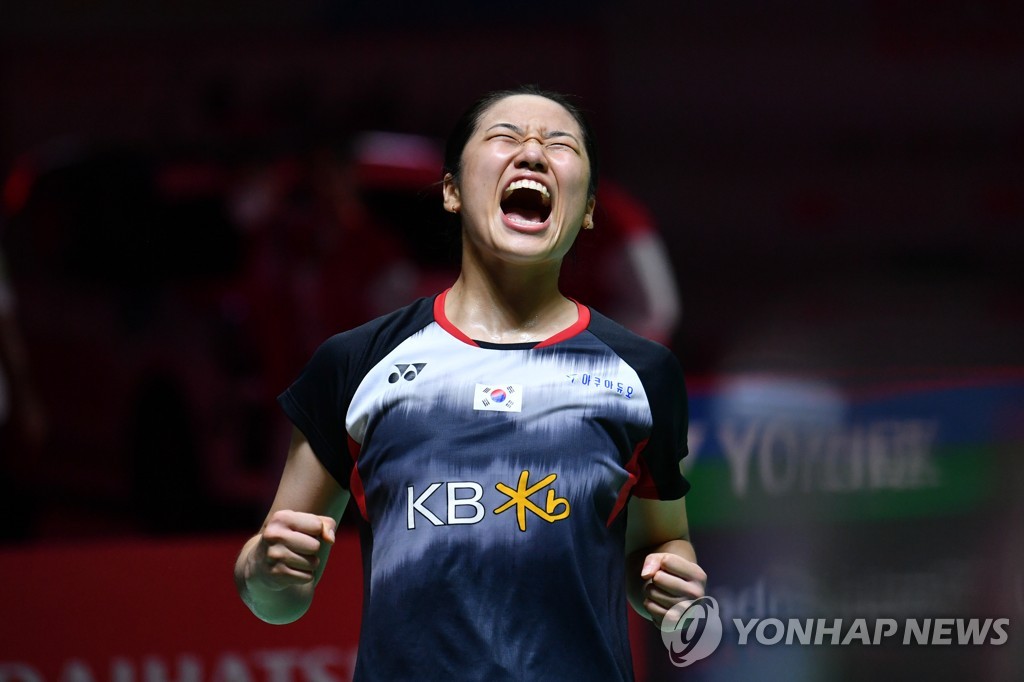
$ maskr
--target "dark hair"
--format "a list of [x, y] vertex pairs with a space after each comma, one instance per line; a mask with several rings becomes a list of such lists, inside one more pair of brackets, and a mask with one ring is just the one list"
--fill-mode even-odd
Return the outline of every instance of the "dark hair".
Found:
[[543, 89], [535, 85], [522, 85], [517, 87], [486, 93], [468, 108], [457, 121], [446, 143], [443, 170], [444, 175], [449, 173], [457, 180], [461, 169], [461, 158], [466, 144], [475, 131], [481, 117], [492, 105], [510, 96], [523, 95], [533, 95], [548, 99], [564, 107], [579, 125], [583, 139], [581, 141], [587, 152], [590, 175], [588, 190], [589, 196], [593, 197], [596, 193], [599, 166], [598, 153], [592, 127], [580, 107], [573, 103], [569, 95]]

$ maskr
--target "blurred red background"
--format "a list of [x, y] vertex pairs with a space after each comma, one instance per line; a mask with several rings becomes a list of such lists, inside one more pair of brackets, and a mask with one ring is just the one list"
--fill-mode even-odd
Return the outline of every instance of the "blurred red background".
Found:
[[[80, 590], [105, 596], [124, 579], [122, 557], [148, 556], [131, 577], [134, 599], [162, 602], [169, 582], [184, 595], [231, 589], [228, 564], [215, 566], [216, 582], [192, 574], [146, 575], [163, 561], [218, 561], [260, 524], [275, 483], [289, 428], [272, 402], [325, 336], [444, 287], [452, 276], [458, 246], [437, 204], [438, 143], [466, 104], [482, 91], [527, 82], [579, 94], [597, 125], [604, 177], [631, 208], [605, 218], [610, 228], [567, 260], [567, 283], [582, 300], [624, 319], [673, 348], [685, 366], [693, 394], [690, 514], [698, 553], [712, 578], [707, 589], [736, 613], [789, 614], [796, 608], [832, 615], [1010, 615], [1011, 641], [1002, 648], [750, 651], [728, 647], [686, 673], [690, 679], [857, 679], [929, 673], [941, 678], [1020, 679], [1024, 657], [1015, 626], [1024, 612], [1021, 553], [1024, 416], [1024, 97], [1024, 9], [1006, 2], [705, 3], [555, 1], [539, 16], [491, 3], [252, 2], [90, 3], [44, 0], [6, 8], [0, 31], [0, 172], [4, 185], [0, 231], [11, 319], [18, 326], [36, 402], [25, 401], [9, 368], [0, 444], [4, 475], [3, 617], [8, 624], [60, 621]], [[643, 275], [607, 255], [638, 233], [654, 236], [671, 275], [646, 293]], [[44, 679], [60, 679], [52, 661], [89, 657], [132, 632], [115, 609], [87, 648], [62, 630]], [[644, 633], [636, 645], [648, 679], [677, 679], [656, 638]], [[242, 612], [224, 622], [222, 657], [252, 625]], [[168, 656], [201, 649], [176, 635], [149, 650]], [[42, 653], [3, 649], [0, 679], [20, 679], [6, 665]], [[302, 636], [283, 627], [266, 640], [299, 641]], [[346, 603], [335, 608], [349, 623], [359, 613]], [[27, 592], [17, 576], [26, 569], [35, 575]]]

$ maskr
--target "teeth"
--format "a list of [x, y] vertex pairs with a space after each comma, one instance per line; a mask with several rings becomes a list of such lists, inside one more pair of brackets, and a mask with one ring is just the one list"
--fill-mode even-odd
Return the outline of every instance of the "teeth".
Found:
[[537, 191], [542, 195], [544, 205], [550, 204], [550, 194], [548, 189], [542, 184], [536, 181], [527, 179], [522, 179], [511, 183], [504, 193], [504, 198], [510, 196], [513, 191], [519, 189], [529, 189]]

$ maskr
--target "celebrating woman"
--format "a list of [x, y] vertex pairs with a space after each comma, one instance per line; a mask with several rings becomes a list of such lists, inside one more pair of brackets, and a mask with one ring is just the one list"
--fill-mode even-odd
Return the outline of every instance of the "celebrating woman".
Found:
[[448, 141], [443, 180], [444, 207], [459, 217], [462, 235], [462, 272], [449, 290], [326, 340], [279, 402], [296, 427], [279, 489], [262, 530], [245, 544], [234, 569], [240, 595], [258, 617], [271, 622], [291, 622], [306, 612], [324, 568], [340, 515], [350, 502], [357, 506], [363, 554], [364, 602], [355, 680], [632, 680], [625, 602], [659, 625], [673, 606], [702, 597], [705, 579], [690, 544], [683, 496], [689, 488], [678, 465], [686, 450], [686, 398], [681, 369], [673, 354], [558, 292], [560, 265], [581, 230], [593, 229], [597, 162], [592, 131], [580, 111], [563, 95], [525, 87], [486, 95], [463, 115]]

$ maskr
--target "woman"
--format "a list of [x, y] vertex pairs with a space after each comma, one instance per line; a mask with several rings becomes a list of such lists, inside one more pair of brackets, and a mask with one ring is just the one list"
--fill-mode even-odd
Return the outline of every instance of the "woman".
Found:
[[686, 405], [681, 369], [672, 354], [558, 292], [559, 267], [581, 228], [592, 230], [597, 167], [591, 130], [578, 110], [560, 95], [522, 87], [485, 96], [463, 116], [448, 142], [443, 185], [444, 207], [460, 217], [463, 242], [462, 271], [451, 289], [326, 341], [279, 402], [296, 426], [277, 496], [262, 530], [245, 545], [234, 570], [241, 597], [259, 617], [270, 622], [292, 622], [308, 609], [343, 510], [351, 499], [359, 510], [364, 568], [364, 606], [355, 680], [600, 680], [632, 678], [624, 600], [659, 625], [672, 605], [701, 597], [705, 580], [689, 542], [683, 497], [689, 486], [678, 470], [685, 449]]

